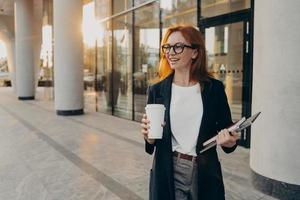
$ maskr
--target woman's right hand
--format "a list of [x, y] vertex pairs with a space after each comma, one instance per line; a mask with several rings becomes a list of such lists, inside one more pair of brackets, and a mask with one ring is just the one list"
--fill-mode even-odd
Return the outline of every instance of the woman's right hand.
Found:
[[148, 131], [150, 127], [150, 122], [147, 118], [147, 115], [145, 114], [144, 113], [141, 121], [141, 132], [145, 140], [150, 144], [154, 144], [155, 140], [156, 139], [149, 139], [148, 136], [149, 132]]

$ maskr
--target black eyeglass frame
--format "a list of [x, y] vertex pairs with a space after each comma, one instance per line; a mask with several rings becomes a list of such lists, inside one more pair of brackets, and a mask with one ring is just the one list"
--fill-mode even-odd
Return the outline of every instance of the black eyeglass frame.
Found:
[[[169, 54], [172, 47], [174, 53], [177, 54], [181, 54], [184, 50], [185, 47], [192, 49], [198, 49], [196, 48], [200, 45], [193, 44], [189, 45], [179, 42], [177, 43], [173, 44], [175, 45], [166, 44], [162, 45], [161, 48], [163, 53], [165, 54]], [[175, 50], [176, 46], [176, 45], [180, 45], [179, 47], [183, 48], [179, 51], [181, 52], [179, 52]], [[168, 48], [167, 52], [166, 49], [166, 48]], [[166, 47], [167, 46], [169, 47]]]

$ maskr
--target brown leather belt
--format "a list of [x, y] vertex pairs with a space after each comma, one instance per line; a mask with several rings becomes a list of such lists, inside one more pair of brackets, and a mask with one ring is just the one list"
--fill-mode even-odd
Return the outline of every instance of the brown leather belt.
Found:
[[175, 156], [175, 157], [191, 161], [193, 161], [197, 160], [197, 157], [190, 155], [185, 154], [175, 151], [173, 152], [173, 156]]

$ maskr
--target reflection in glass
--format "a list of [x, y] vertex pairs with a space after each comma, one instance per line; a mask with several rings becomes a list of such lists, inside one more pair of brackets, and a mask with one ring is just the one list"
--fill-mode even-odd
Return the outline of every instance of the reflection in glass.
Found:
[[97, 66], [96, 71], [97, 69], [96, 75], [97, 79], [96, 83], [97, 99], [97, 109], [101, 112], [112, 114], [112, 104], [110, 103], [112, 98], [112, 92], [110, 92], [112, 87], [111, 77], [112, 67], [112, 41], [111, 43], [112, 38], [111, 23], [112, 22], [108, 21], [100, 25], [104, 28], [99, 32], [97, 39]]
[[95, 59], [96, 53], [95, 49], [96, 41], [97, 25], [95, 17], [95, 6], [94, 2], [90, 2], [90, 3], [84, 5], [83, 8], [83, 16], [82, 27], [84, 47], [83, 49], [84, 59], [83, 57], [84, 67], [84, 97], [85, 109], [89, 111], [94, 111], [96, 103], [95, 99], [96, 95], [95, 88], [95, 76], [96, 64]]
[[236, 23], [213, 27], [209, 28], [205, 30], [205, 36], [208, 59], [208, 68], [210, 72], [212, 72], [215, 77], [220, 80], [224, 83], [226, 92], [231, 109], [233, 120], [237, 120], [241, 117], [242, 109], [242, 94], [243, 72], [243, 22], [238, 22], [240, 23]]
[[113, 105], [113, 114], [125, 118], [132, 119], [132, 100], [132, 63], [132, 14], [130, 13], [113, 19], [113, 37], [112, 41], [113, 47], [113, 72], [111, 76], [112, 80], [112, 99], [108, 102]]
[[201, 0], [201, 16], [204, 17], [211, 17], [215, 16], [232, 12], [250, 8], [250, 0], [206, 0]]
[[95, 8], [96, 18], [97, 20], [101, 20], [110, 16], [111, 16], [111, 10], [112, 0], [94, 0], [95, 4]]
[[159, 20], [155, 20], [159, 18], [159, 3], [155, 3], [148, 6], [139, 9], [135, 11], [134, 15], [135, 19], [134, 36], [135, 40], [134, 41], [134, 64], [135, 62], [133, 75], [134, 81], [134, 92], [135, 114], [134, 118], [136, 121], [140, 121], [143, 113], [146, 111], [144, 109], [146, 104], [146, 94], [148, 86], [154, 79], [156, 75], [157, 68], [159, 60], [159, 47], [160, 43], [159, 38], [160, 31], [159, 30]]
[[134, 6], [137, 6], [144, 3], [149, 2], [149, 0], [134, 0]]
[[196, 27], [197, 25], [197, 0], [179, 0], [175, 1], [171, 0], [162, 0], [164, 1], [160, 1], [160, 6], [162, 10], [162, 14], [163, 28], [168, 28], [168, 27], [180, 24], [186, 24], [191, 25]]
[[[97, 56], [94, 62], [96, 74], [96, 80], [94, 82], [97, 93], [97, 109], [102, 112], [110, 113], [124, 118], [131, 119], [140, 120], [146, 103], [146, 93], [149, 83], [152, 83], [156, 76], [157, 68], [159, 60], [160, 32], [159, 13], [160, 15], [160, 4], [156, 1], [126, 14], [115, 17], [103, 23], [102, 28], [97, 35], [97, 48], [93, 51]], [[184, 23], [196, 26], [196, 12], [196, 0], [180, 0], [176, 1], [160, 1], [164, 8], [162, 11], [163, 17], [163, 27]], [[146, 0], [127, 0], [123, 1], [101, 0], [95, 0], [96, 11], [96, 19], [104, 19], [110, 16], [147, 2]], [[169, 2], [170, 7], [164, 5]], [[132, 24], [134, 16], [134, 30]], [[112, 5], [112, 14], [109, 13]], [[133, 116], [133, 109], [135, 112]]]
[[116, 0], [112, 1], [113, 3], [113, 14], [117, 14], [118, 13], [129, 9], [132, 8], [133, 4], [132, 0]]

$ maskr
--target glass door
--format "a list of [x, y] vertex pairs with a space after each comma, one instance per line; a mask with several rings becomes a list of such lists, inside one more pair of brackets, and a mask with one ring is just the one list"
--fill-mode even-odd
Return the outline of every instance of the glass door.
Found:
[[112, 81], [110, 93], [112, 93], [112, 97], [111, 101], [109, 101], [113, 109], [113, 115], [128, 119], [132, 119], [133, 106], [132, 89], [132, 52], [132, 37], [133, 33], [132, 28], [132, 13], [128, 13], [128, 14], [117, 17], [112, 20], [113, 34], [112, 42], [113, 58], [112, 64], [113, 64], [111, 77]]
[[[233, 121], [236, 121], [243, 116], [249, 116], [250, 106], [250, 86], [251, 76], [249, 68], [250, 67], [249, 58], [249, 23], [246, 21], [239, 21], [237, 22], [205, 27], [205, 38], [208, 60], [208, 68], [215, 78], [223, 82], [232, 114]], [[239, 145], [248, 146], [250, 137], [249, 132], [251, 130], [247, 130], [242, 133], [242, 138]]]
[[147, 93], [148, 85], [152, 83], [156, 76], [156, 72], [159, 61], [160, 32], [159, 28], [160, 24], [158, 19], [159, 17], [159, 5], [156, 1], [155, 3], [145, 6], [134, 11], [134, 39], [133, 43], [134, 47], [133, 49], [134, 57], [134, 70], [133, 74], [134, 86], [134, 121], [140, 121], [145, 110], [147, 99]]

